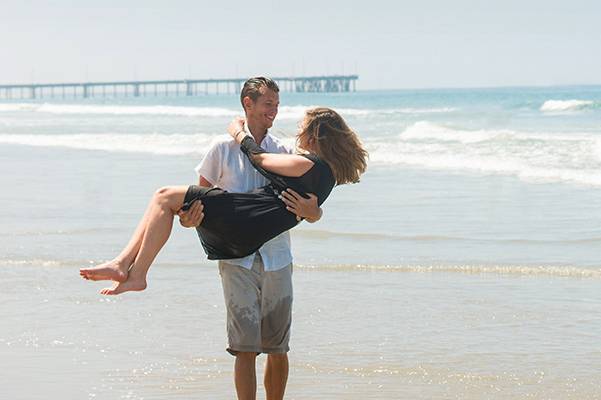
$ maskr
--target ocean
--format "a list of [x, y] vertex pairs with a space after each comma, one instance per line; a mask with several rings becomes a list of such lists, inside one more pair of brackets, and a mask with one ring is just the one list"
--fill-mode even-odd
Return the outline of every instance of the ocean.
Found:
[[[293, 230], [295, 302], [287, 399], [377, 399], [430, 398], [469, 399], [601, 399], [601, 86], [577, 87], [401, 90], [327, 94], [282, 92], [280, 111], [271, 132], [292, 145], [299, 120], [307, 108], [323, 105], [337, 109], [361, 138], [370, 154], [369, 168], [359, 184], [337, 187], [323, 207], [324, 217], [314, 225], [304, 222]], [[4, 284], [0, 297], [0, 355], [6, 366], [0, 377], [0, 393], [15, 400], [60, 397], [71, 399], [233, 399], [233, 359], [225, 351], [225, 313], [216, 264], [206, 260], [194, 231], [175, 226], [172, 238], [153, 265], [147, 291], [106, 298], [97, 293], [105, 284], [80, 280], [77, 269], [113, 258], [129, 238], [154, 191], [161, 186], [197, 183], [193, 168], [241, 107], [236, 95], [163, 97], [18, 100], [0, 102], [0, 278]]]

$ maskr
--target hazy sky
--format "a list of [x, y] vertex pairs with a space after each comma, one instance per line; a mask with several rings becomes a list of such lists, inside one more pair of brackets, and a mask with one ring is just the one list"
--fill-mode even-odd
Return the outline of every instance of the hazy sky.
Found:
[[261, 74], [269, 76], [359, 73], [359, 89], [572, 84], [601, 84], [601, 1], [514, 0], [494, 1], [446, 0], [382, 1], [250, 1], [228, 0], [216, 1], [182, 0], [156, 1], [102, 0], [10, 1], [0, 0], [0, 83], [13, 83], [149, 79], [242, 77]]

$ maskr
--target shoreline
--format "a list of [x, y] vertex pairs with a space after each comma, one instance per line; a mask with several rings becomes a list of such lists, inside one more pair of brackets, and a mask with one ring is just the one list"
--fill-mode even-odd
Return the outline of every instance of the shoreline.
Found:
[[[386, 273], [392, 274], [397, 273], [436, 274], [454, 274], [480, 276], [519, 277], [534, 277], [567, 278], [601, 280], [601, 266], [547, 265], [531, 264], [471, 264], [441, 263], [420, 265], [412, 263], [408, 264], [329, 264], [317, 265], [313, 263], [298, 263], [294, 262], [295, 270], [310, 272], [324, 272], [331, 273], [342, 272]], [[69, 260], [65, 261], [32, 259], [28, 260], [0, 260], [0, 268], [5, 267], [9, 268], [14, 267], [19, 268], [23, 267], [40, 268], [59, 268], [64, 269], [98, 265], [107, 260]], [[217, 269], [216, 261], [206, 260], [195, 262], [162, 261], [153, 264], [153, 268], [168, 268], [179, 267], [187, 269]]]

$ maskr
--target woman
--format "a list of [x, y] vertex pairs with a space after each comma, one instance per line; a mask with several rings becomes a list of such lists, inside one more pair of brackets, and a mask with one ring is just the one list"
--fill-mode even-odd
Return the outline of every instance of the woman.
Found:
[[[235, 120], [228, 126], [228, 131], [255, 168], [270, 181], [268, 185], [248, 193], [231, 193], [218, 188], [209, 188], [198, 186], [175, 186], [163, 188], [156, 192], [131, 240], [117, 259], [93, 268], [80, 269], [80, 274], [83, 278], [93, 280], [112, 280], [117, 282], [113, 288], [102, 289], [101, 294], [114, 295], [129, 291], [139, 291], [146, 289], [146, 275], [154, 259], [169, 237], [175, 215], [181, 210], [189, 209], [195, 201], [201, 200], [204, 208], [204, 218], [197, 231], [203, 247], [209, 259], [227, 259], [243, 257], [253, 253], [269, 240], [299, 223], [295, 215], [288, 210], [278, 197], [279, 193], [289, 188], [301, 194], [314, 193], [320, 206], [326, 199], [335, 185], [358, 182], [361, 174], [365, 171], [367, 154], [356, 135], [336, 112], [328, 108], [316, 108], [307, 111], [297, 136], [297, 146], [302, 154], [270, 154], [261, 149], [244, 129], [243, 120]], [[131, 265], [120, 260], [134, 260]]]

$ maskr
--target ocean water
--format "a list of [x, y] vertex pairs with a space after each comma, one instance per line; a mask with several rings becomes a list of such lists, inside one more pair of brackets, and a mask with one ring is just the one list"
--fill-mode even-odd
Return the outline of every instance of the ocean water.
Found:
[[[325, 216], [316, 224], [303, 223], [292, 232], [295, 261], [295, 308], [288, 396], [295, 399], [499, 398], [570, 399], [601, 399], [601, 87], [578, 87], [418, 90], [317, 94], [281, 93], [281, 108], [272, 132], [293, 144], [297, 125], [307, 107], [319, 105], [336, 108], [359, 134], [370, 154], [369, 169], [359, 184], [337, 187], [323, 207]], [[239, 100], [233, 95], [197, 97], [166, 97], [22, 100], [0, 102], [0, 244], [0, 276], [5, 287], [0, 296], [0, 355], [10, 366], [0, 377], [0, 391], [15, 399], [46, 398], [48, 394], [76, 399], [155, 398], [233, 398], [232, 358], [224, 352], [224, 310], [216, 265], [206, 260], [193, 231], [178, 227], [153, 267], [148, 291], [107, 299], [97, 295], [103, 284], [80, 281], [77, 270], [113, 257], [126, 242], [154, 190], [164, 185], [196, 183], [193, 168], [232, 117], [240, 114]]]

